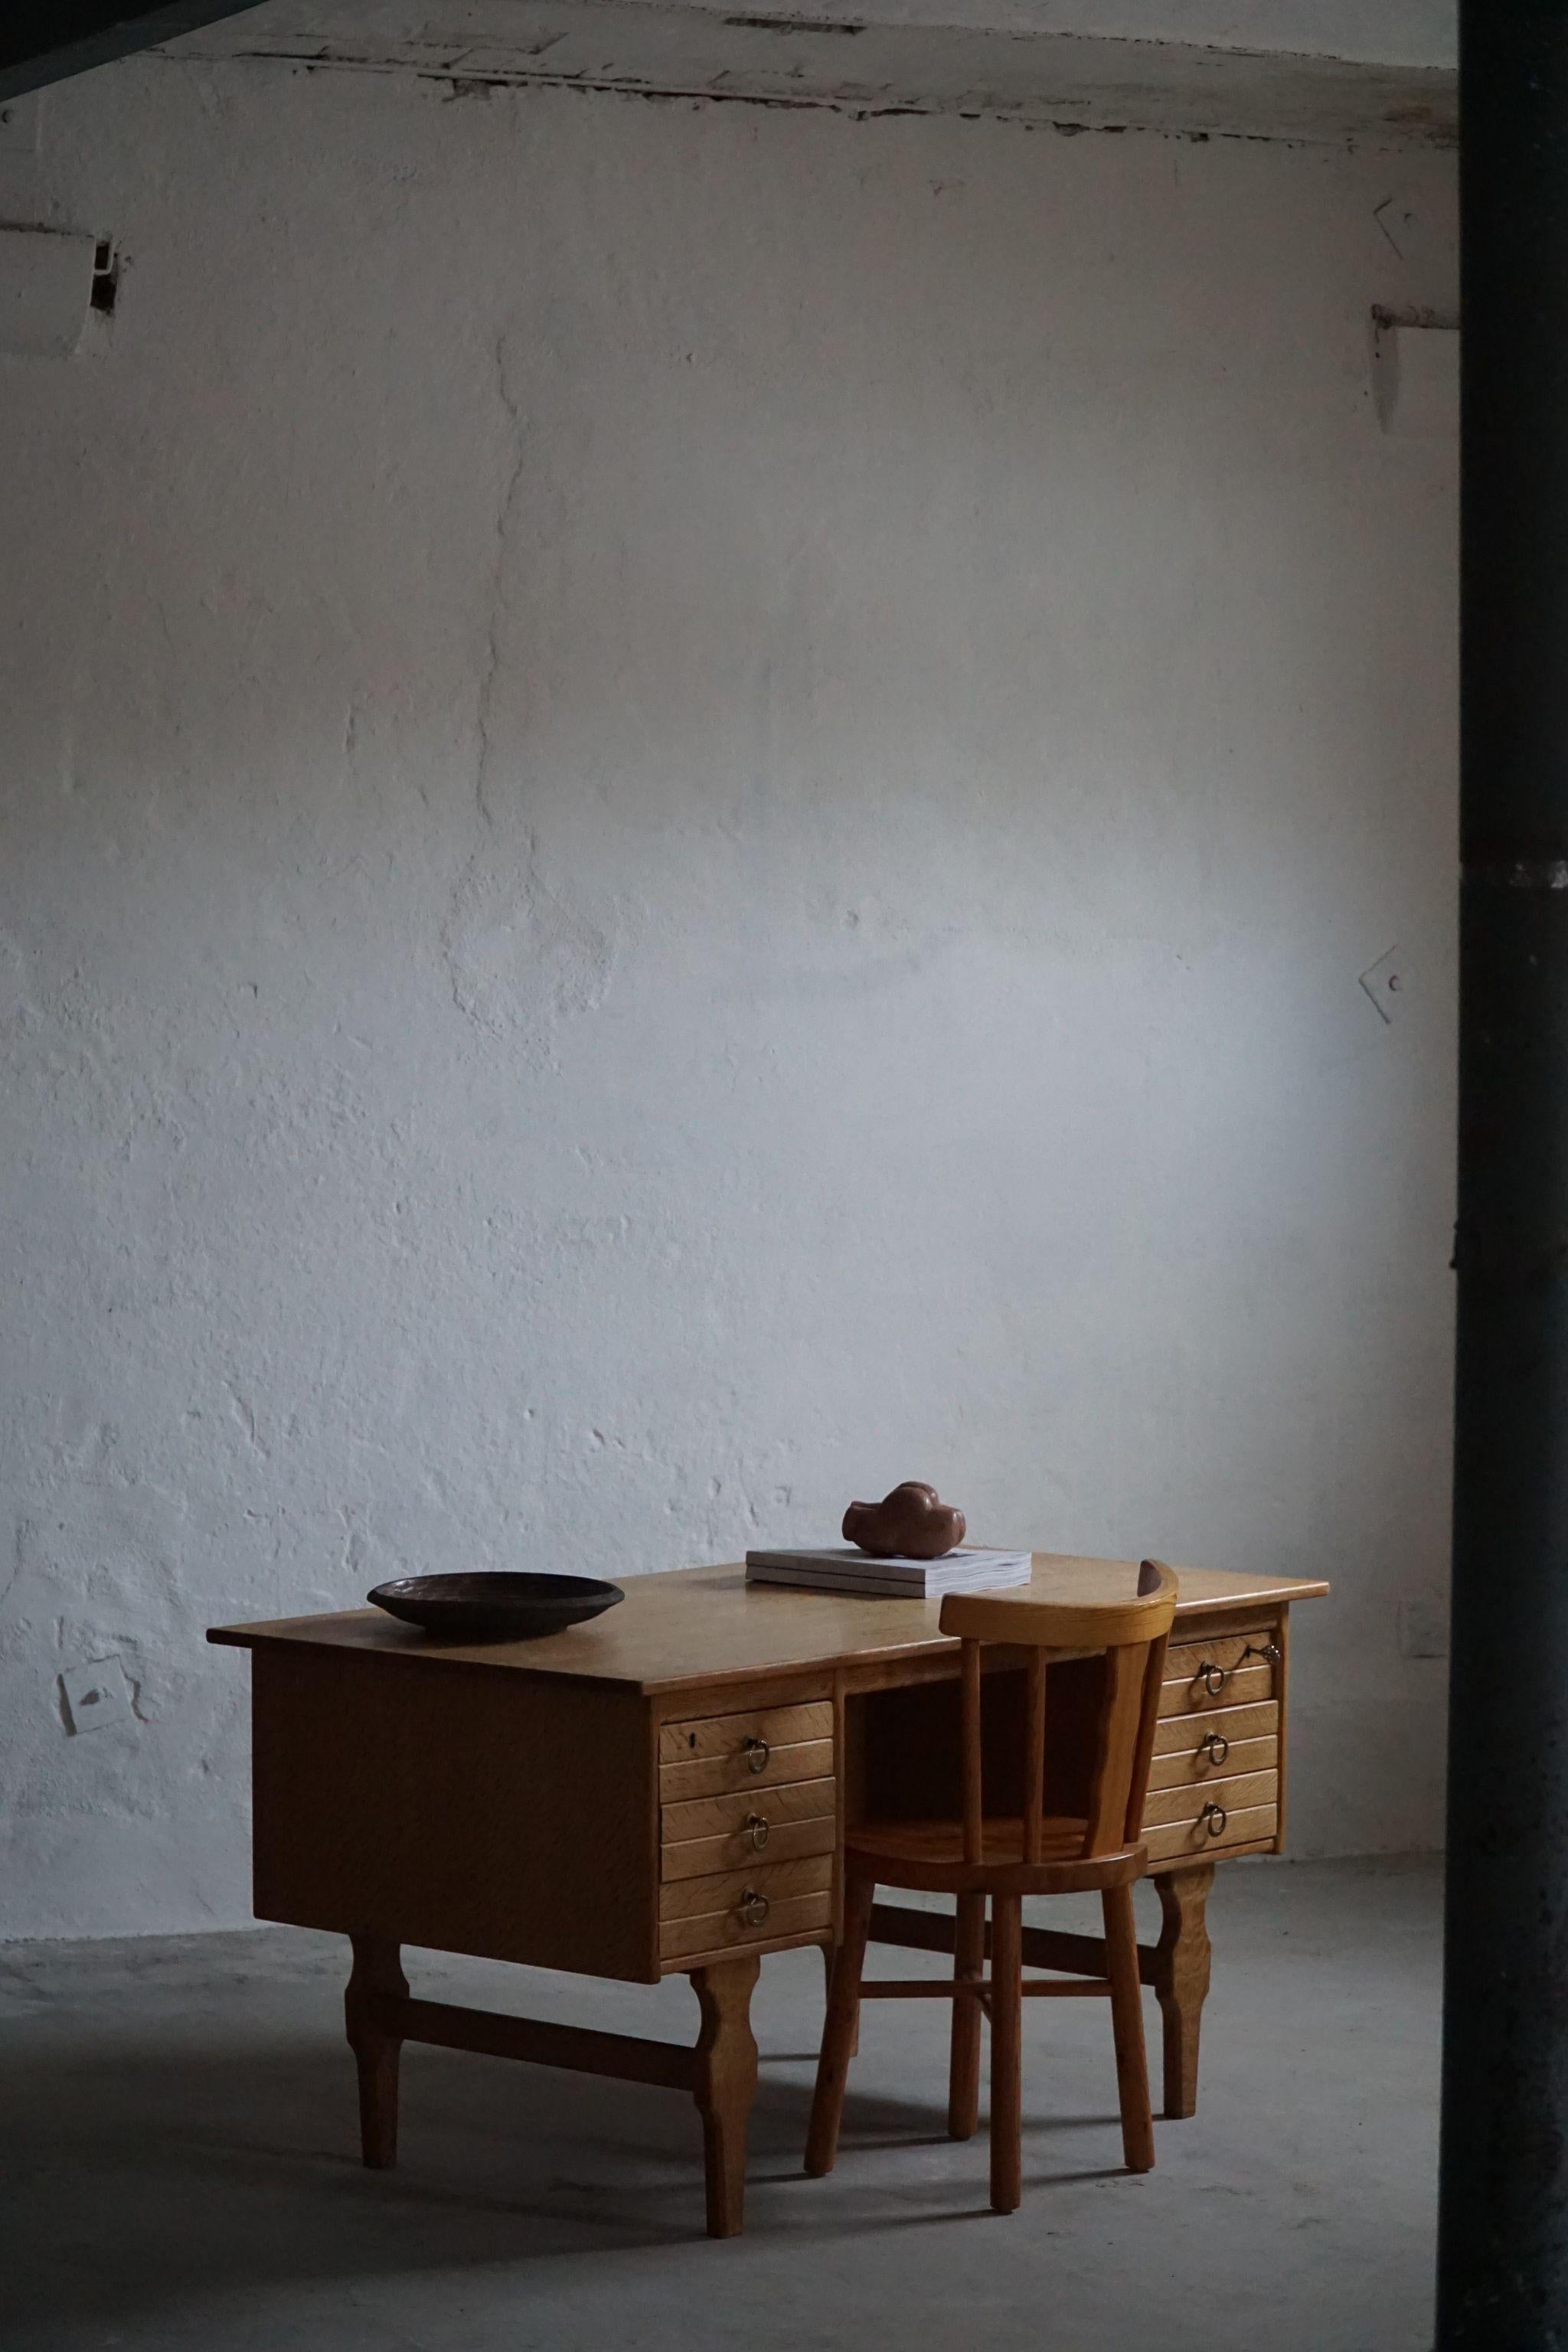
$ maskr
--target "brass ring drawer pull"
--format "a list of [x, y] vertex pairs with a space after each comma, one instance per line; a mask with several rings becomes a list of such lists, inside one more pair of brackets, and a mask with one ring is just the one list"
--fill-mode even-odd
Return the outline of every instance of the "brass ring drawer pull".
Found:
[[760, 1737], [751, 1736], [745, 1740], [743, 1749], [750, 1770], [754, 1774], [759, 1774], [764, 1769], [769, 1760], [771, 1752], [768, 1742]]
[[766, 1845], [770, 1832], [770, 1825], [766, 1818], [753, 1811], [747, 1816], [744, 1827], [749, 1835], [753, 1850], [760, 1851]]
[[1201, 1680], [1209, 1696], [1218, 1696], [1223, 1691], [1232, 1671], [1210, 1661], [1205, 1661], [1200, 1665], [1194, 1679]]
[[741, 1919], [748, 1927], [760, 1927], [764, 1924], [769, 1915], [770, 1906], [768, 1898], [749, 1887], [743, 1894], [738, 1907]]
[[1230, 1743], [1225, 1735], [1211, 1731], [1200, 1744], [1200, 1753], [1206, 1756], [1210, 1763], [1217, 1767], [1225, 1762], [1228, 1755]]
[[1212, 1801], [1205, 1804], [1199, 1817], [1199, 1827], [1205, 1831], [1209, 1836], [1216, 1838], [1224, 1834], [1227, 1822], [1227, 1815], [1224, 1807]]

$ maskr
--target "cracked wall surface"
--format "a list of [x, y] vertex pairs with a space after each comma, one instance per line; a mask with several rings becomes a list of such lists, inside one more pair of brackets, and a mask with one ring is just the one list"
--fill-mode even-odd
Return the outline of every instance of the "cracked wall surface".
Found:
[[[247, 1916], [245, 1667], [202, 1644], [207, 1622], [344, 1606], [399, 1571], [535, 1563], [625, 1576], [828, 1532], [848, 1496], [928, 1476], [965, 1507], [976, 1539], [1318, 1573], [1337, 1588], [1300, 1626], [1296, 1850], [1411, 1847], [1436, 1835], [1442, 1664], [1399, 1654], [1398, 1605], [1444, 1578], [1450, 1303], [1453, 447], [1384, 434], [1369, 391], [1368, 305], [1452, 304], [1452, 161], [1138, 138], [1031, 139], [992, 125], [718, 109], [147, 58], [49, 93], [28, 214], [118, 239], [117, 310], [71, 362], [0, 361], [0, 1934], [166, 1930]], [[131, 1713], [73, 1737], [58, 1676], [121, 1657]], [[1356, 982], [1397, 939], [1409, 986], [1391, 1027]]]

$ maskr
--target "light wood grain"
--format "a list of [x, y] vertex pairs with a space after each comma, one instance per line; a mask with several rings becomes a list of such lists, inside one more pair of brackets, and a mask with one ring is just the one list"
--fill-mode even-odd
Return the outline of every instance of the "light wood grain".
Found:
[[701, 2024], [697, 2048], [698, 2077], [695, 2095], [703, 2125], [708, 2235], [716, 2239], [737, 2235], [742, 2227], [747, 2126], [757, 2078], [758, 2054], [750, 2022], [750, 2004], [760, 1965], [755, 1955], [692, 1970], [692, 1983], [700, 2003]]
[[1205, 1854], [1216, 1854], [1241, 1845], [1254, 1845], [1271, 1842], [1276, 1830], [1276, 1807], [1268, 1805], [1228, 1812], [1225, 1831], [1217, 1835], [1210, 1834], [1202, 1822], [1182, 1822], [1149, 1829], [1144, 1840], [1151, 1863], [1178, 1856], [1196, 1858]]
[[993, 1897], [992, 1951], [989, 1987], [991, 2033], [990, 2201], [994, 2211], [1012, 2212], [1021, 2201], [1022, 1907], [1020, 1896], [1003, 1894]]
[[832, 1776], [836, 1753], [831, 1737], [772, 1747], [758, 1764], [746, 1752], [659, 1765], [659, 1791], [662, 1801], [670, 1803], [729, 1792]]
[[1274, 1638], [1271, 1627], [1244, 1633], [1226, 1634], [1195, 1643], [1171, 1643], [1166, 1658], [1165, 1679], [1182, 1681], [1195, 1678], [1207, 1666], [1225, 1674], [1248, 1664], [1271, 1664], [1267, 1653]]
[[1276, 1771], [1279, 1746], [1274, 1736], [1226, 1742], [1220, 1735], [1206, 1735], [1216, 1742], [1212, 1749], [1200, 1746], [1194, 1750], [1158, 1757], [1152, 1762], [1150, 1776], [1150, 1802], [1144, 1821], [1152, 1823], [1156, 1817], [1152, 1806], [1154, 1792], [1203, 1785], [1209, 1793], [1214, 1784], [1228, 1777], [1240, 1777], [1252, 1773]]
[[1043, 1815], [1047, 1677], [1047, 1664], [1044, 1651], [1032, 1650], [1027, 1664], [1023, 1785], [1020, 1801], [1026, 1829], [1024, 1860], [1032, 1862], [1041, 1860], [1041, 1830]]
[[1195, 2113], [1201, 2018], [1210, 1982], [1211, 1948], [1205, 1924], [1205, 1905], [1215, 1874], [1212, 1861], [1176, 1871], [1155, 1880], [1163, 1921], [1156, 1956], [1155, 1980], [1165, 2028], [1163, 2052], [1163, 2112], [1170, 2118], [1183, 2118]]
[[[963, 2002], [956, 2006], [951, 2040], [948, 2130], [952, 2139], [963, 2142], [972, 2137], [978, 2125], [982, 2017], [978, 2002]], [[962, 1893], [955, 1899], [955, 1919], [940, 1923], [949, 1931], [949, 1943], [936, 1948], [953, 1951], [957, 1981], [978, 1984], [983, 1978], [987, 1944], [985, 1895]], [[882, 1907], [874, 1906], [873, 1920]], [[923, 1918], [931, 1915], [908, 1915]]]
[[[1290, 1632], [1289, 1611], [1280, 1611], [1276, 1633], [1279, 1655], [1275, 1670], [1275, 1691], [1282, 1723], [1288, 1708], [1290, 1665]], [[1286, 1833], [1289, 1769], [1289, 1744], [1282, 1738], [1278, 1759], [1279, 1780], [1276, 1805], [1276, 1821], [1273, 1845], [1275, 1853], [1283, 1852]]]
[[661, 1921], [722, 1914], [737, 1906], [749, 1888], [766, 1895], [771, 1904], [787, 1896], [822, 1893], [831, 1888], [834, 1859], [830, 1845], [823, 1851], [802, 1858], [733, 1869], [705, 1877], [668, 1879], [660, 1888], [659, 1909]]
[[[208, 1639], [238, 1646], [345, 1649], [405, 1656], [427, 1673], [467, 1663], [492, 1675], [516, 1674], [622, 1684], [652, 1695], [705, 1684], [719, 1685], [789, 1669], [830, 1671], [848, 1660], [870, 1669], [946, 1647], [956, 1659], [956, 1641], [940, 1633], [938, 1602], [839, 1595], [744, 1583], [743, 1569], [729, 1566], [624, 1578], [626, 1601], [589, 1623], [532, 1642], [479, 1645], [431, 1643], [374, 1610], [214, 1629]], [[1281, 1603], [1326, 1592], [1326, 1582], [1181, 1567], [1177, 1626], [1233, 1617], [1248, 1604]], [[1138, 1564], [1037, 1553], [1031, 1584], [1018, 1594], [1072, 1606], [1135, 1596]]]
[[[1214, 1862], [1168, 1865], [1155, 1880], [1164, 1922], [1158, 1945], [1137, 1948], [1140, 1981], [1158, 1992], [1163, 2024], [1164, 2114], [1171, 2118], [1195, 2113], [1199, 2041], [1210, 1972], [1210, 1948], [1205, 1922], [1205, 1902], [1214, 1876]], [[870, 1915], [870, 1940], [933, 1953], [955, 1953], [961, 1948], [954, 1916], [875, 1903]], [[1026, 1926], [1022, 1933], [1025, 1966], [1105, 1976], [1110, 1965], [1106, 1938]], [[955, 2115], [953, 2086], [950, 2085], [950, 2131], [954, 2138], [967, 2137], [979, 2116], [977, 2077], [971, 2113], [967, 2078], [956, 2085], [961, 2098]], [[976, 2067], [978, 2063], [980, 2020], [973, 2002], [964, 2001], [954, 2011], [955, 2051], [959, 2028], [973, 2023]], [[982, 1958], [989, 1946], [981, 1906], [979, 1954]]]
[[[823, 2173], [834, 2163], [856, 2019], [862, 1998], [947, 1999], [952, 2008], [949, 2080], [949, 2132], [962, 2139], [974, 2128], [980, 2008], [991, 2020], [990, 2200], [998, 2212], [1014, 2211], [1021, 2195], [1022, 1897], [1099, 1889], [1105, 1898], [1103, 1962], [1091, 1975], [1037, 1989], [1057, 1997], [1110, 1994], [1126, 2162], [1144, 2170], [1153, 2159], [1131, 1889], [1147, 1857], [1138, 1839], [1176, 1586], [1168, 1568], [1143, 1562], [1134, 1601], [1117, 1595], [1097, 1612], [1106, 1641], [1095, 1651], [1096, 1613], [1087, 1603], [1013, 1605], [987, 1596], [948, 1599], [941, 1623], [962, 1635], [959, 1728], [960, 1789], [952, 1815], [921, 1820], [899, 1813], [851, 1822], [845, 1833], [847, 1941], [835, 1964], [807, 2143], [806, 2170]], [[862, 1957], [879, 1885], [955, 1895], [958, 1916], [943, 1926], [955, 1957], [952, 1977], [864, 1980]], [[1026, 1657], [1018, 1761], [1012, 1777], [1022, 1805], [1017, 1816], [989, 1815], [984, 1802], [987, 1717], [984, 1650], [994, 1640]], [[1046, 1813], [1047, 1662], [1065, 1651], [1078, 1680], [1068, 1685], [1065, 1740], [1078, 1752], [1056, 1758], [1059, 1776], [1087, 1791], [1085, 1815]], [[991, 1901], [990, 1976], [982, 1980], [985, 1899]], [[1203, 1792], [1184, 1788], [1169, 1801], [1195, 1807]], [[992, 1685], [1005, 1711], [1005, 1676]], [[896, 1723], [903, 1710], [882, 1709]]]
[[1144, 1819], [1149, 1831], [1174, 1822], [1197, 1822], [1206, 1807], [1218, 1804], [1228, 1815], [1264, 1805], [1272, 1807], [1277, 1801], [1277, 1772], [1271, 1768], [1239, 1775], [1232, 1775], [1214, 1780], [1185, 1783], [1149, 1794]]
[[1091, 1784], [1084, 1844], [1085, 1854], [1103, 1853], [1137, 1840], [1143, 1791], [1133, 1784], [1134, 1765], [1142, 1750], [1146, 1775], [1149, 1742], [1142, 1735], [1146, 1711], [1152, 1734], [1154, 1698], [1159, 1687], [1159, 1663], [1153, 1643], [1148, 1649], [1126, 1644], [1110, 1649], [1107, 1654], [1102, 1731]]
[[660, 1834], [666, 1845], [740, 1831], [754, 1819], [774, 1830], [785, 1822], [826, 1820], [831, 1824], [835, 1808], [835, 1785], [831, 1777], [775, 1787], [760, 1786], [734, 1793], [663, 1806]]
[[663, 2087], [688, 2089], [694, 2087], [700, 2071], [696, 2052], [689, 2047], [476, 2009], [468, 2006], [409, 1999], [395, 2012], [393, 2021], [405, 2039], [431, 2045]]
[[1185, 1708], [1211, 1708], [1275, 1696], [1275, 1675], [1283, 1659], [1276, 1623], [1244, 1633], [1210, 1638], [1196, 1643], [1172, 1644], [1167, 1654], [1163, 1677], [1169, 1688], [1169, 1703], [1161, 1705], [1163, 1717]]
[[[631, 1579], [621, 1608], [547, 1643], [473, 1646], [428, 1643], [374, 1612], [215, 1630], [210, 1639], [255, 1651], [256, 1885], [259, 1915], [351, 1934], [356, 1960], [344, 2009], [360, 2070], [366, 2161], [390, 2163], [395, 2152], [397, 2048], [405, 2037], [696, 2088], [704, 2112], [710, 2225], [721, 2234], [739, 2227], [745, 2121], [756, 2064], [746, 2011], [759, 1954], [834, 1937], [844, 1853], [873, 1793], [879, 1810], [901, 1814], [951, 1802], [950, 1832], [963, 1852], [959, 1645], [931, 1604], [746, 1587], [738, 1570]], [[1258, 1654], [1270, 1639], [1286, 1651], [1287, 1603], [1327, 1591], [1323, 1583], [1187, 1570], [1157, 1695], [1160, 1717], [1143, 1723], [1129, 1780], [1154, 1786], [1147, 1838], [1107, 1860], [1155, 1873], [1168, 1922], [1158, 1949], [1136, 1955], [1165, 2012], [1167, 2110], [1190, 2113], [1207, 1959], [1198, 1896], [1215, 1858], [1262, 1851], [1281, 1833], [1287, 1664]], [[701, 1979], [704, 2045], [695, 2052], [410, 2000], [399, 1965], [399, 1942], [646, 1981], [679, 1969]], [[987, 1792], [1008, 1805], [1037, 1780], [1043, 1700], [1046, 1802], [1076, 1817], [1066, 1845], [1082, 1844], [1081, 1813], [1115, 1814], [1114, 1790], [1073, 1777], [1070, 1756], [1100, 1688], [1088, 1644], [1029, 1691], [1011, 1614], [1008, 1643], [986, 1655], [984, 1743], [970, 1742], [977, 1813], [982, 1751]], [[955, 1953], [949, 2123], [960, 2137], [976, 2122], [982, 2003], [973, 1991], [988, 1945], [982, 1895], [963, 1895], [963, 1925], [921, 1912], [904, 1941], [943, 1928]], [[1014, 1596], [1082, 1612], [1137, 1601], [1135, 1564], [1037, 1554], [1032, 1583]], [[1109, 1958], [1101, 1938], [1021, 1929], [1024, 1960], [1106, 1984]], [[1061, 1833], [1030, 1806], [1039, 1827], [1015, 1845], [1021, 1874], [1027, 1843], [1075, 1885]], [[1189, 1815], [1194, 1802], [1249, 1797], [1269, 1782], [1270, 1802], [1229, 1802], [1221, 1837]], [[995, 1895], [1026, 1891], [998, 1854], [995, 1821], [975, 1825], [978, 1852], [1002, 1865]], [[760, 1795], [770, 1805], [768, 1849], [733, 1853]], [[807, 1820], [780, 1793], [818, 1784]], [[1226, 1678], [1216, 1697], [1194, 1675], [1205, 1661]], [[1231, 1748], [1205, 1763], [1198, 1745], [1212, 1730]], [[747, 1739], [767, 1744], [754, 1775]], [[1184, 1817], [1152, 1817], [1168, 1798]], [[784, 1851], [797, 1835], [821, 1850]]]
[[1153, 1751], [1156, 1760], [1173, 1755], [1185, 1756], [1195, 1753], [1201, 1742], [1215, 1731], [1235, 1745], [1264, 1737], [1277, 1738], [1281, 1726], [1281, 1705], [1275, 1699], [1234, 1706], [1218, 1708], [1194, 1715], [1181, 1715], [1161, 1719], [1156, 1727]]
[[1093, 1652], [1147, 1643], [1168, 1627], [1178, 1590], [1173, 1570], [1160, 1570], [1152, 1590], [1142, 1592], [1134, 1569], [1128, 1591], [1125, 1578], [1103, 1573], [1096, 1581], [1100, 1590], [1059, 1596], [1037, 1590], [1037, 1577], [1029, 1585], [994, 1592], [949, 1595], [940, 1606], [941, 1629], [966, 1640], [1030, 1649], [1047, 1647], [1061, 1653]]
[[1125, 2164], [1134, 2173], [1152, 2169], [1155, 2159], [1142, 2007], [1142, 1990], [1131, 1885], [1108, 1888], [1101, 1897], [1112, 2010], [1113, 2033]]
[[818, 2178], [831, 2170], [836, 2160], [847, 2071], [858, 2043], [860, 1986], [875, 1891], [874, 1882], [867, 1873], [849, 1870], [846, 1876], [842, 1938], [835, 1956], [805, 2156], [805, 2170]]
[[637, 1696], [604, 1685], [531, 1684], [457, 1666], [433, 1676], [403, 1658], [351, 1651], [258, 1650], [253, 1662], [254, 1909], [260, 1918], [351, 1935], [376, 1933], [395, 1942], [641, 1981], [657, 1978], [655, 1895], [658, 1880], [652, 1736]]
[[700, 1877], [731, 1868], [742, 1869], [751, 1862], [760, 1864], [819, 1854], [832, 1855], [837, 1842], [837, 1823], [831, 1812], [822, 1816], [770, 1826], [758, 1815], [759, 1830], [744, 1825], [730, 1832], [663, 1845], [660, 1853], [661, 1878], [665, 1883]]
[[1243, 1706], [1268, 1700], [1274, 1696], [1274, 1669], [1267, 1664], [1225, 1670], [1225, 1678], [1216, 1696], [1211, 1696], [1202, 1680], [1165, 1680], [1161, 1688], [1159, 1713], [1162, 1720], [1210, 1711], [1220, 1706]]
[[809, 1703], [736, 1711], [709, 1717], [665, 1722], [660, 1727], [658, 1753], [661, 1766], [730, 1759], [749, 1770], [755, 1769], [749, 1752], [761, 1746], [777, 1749], [803, 1742], [831, 1739], [833, 1724], [831, 1699]]
[[824, 1891], [769, 1900], [765, 1919], [754, 1922], [748, 1915], [749, 1908], [737, 1902], [714, 1914], [703, 1914], [662, 1924], [658, 1933], [661, 1957], [667, 1961], [751, 1946], [777, 1945], [782, 1939], [817, 1939], [832, 1927], [832, 1894]]

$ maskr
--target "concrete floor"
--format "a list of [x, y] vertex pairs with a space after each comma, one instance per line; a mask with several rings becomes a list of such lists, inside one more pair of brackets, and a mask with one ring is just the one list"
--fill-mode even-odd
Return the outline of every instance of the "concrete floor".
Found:
[[[1025, 2205], [1013, 2218], [987, 2210], [984, 2138], [956, 2147], [944, 2138], [944, 2010], [887, 2002], [868, 2011], [837, 2174], [814, 2183], [798, 2169], [823, 1990], [815, 1951], [767, 1962], [753, 2012], [763, 2054], [745, 2238], [716, 2245], [702, 2238], [698, 2119], [682, 2096], [431, 2050], [405, 2051], [402, 2167], [388, 2176], [358, 2168], [351, 2064], [340, 2033], [345, 1945], [289, 1930], [110, 1944], [7, 1947], [0, 1954], [0, 2185], [9, 2214], [0, 2285], [5, 2352], [81, 2352], [101, 2347], [210, 2352], [880, 2352], [990, 2351], [1416, 2352], [1430, 2343], [1438, 1994], [1438, 1865], [1427, 1863], [1238, 1865], [1221, 1876], [1210, 1914], [1217, 1949], [1198, 2117], [1157, 2127], [1158, 2168], [1142, 2180], [1121, 2174], [1108, 2018], [1098, 2003], [1026, 2006]], [[687, 2039], [696, 2021], [689, 1987], [623, 1988], [411, 1954], [415, 1990]], [[882, 1953], [879, 1970], [930, 1969], [919, 1957]]]

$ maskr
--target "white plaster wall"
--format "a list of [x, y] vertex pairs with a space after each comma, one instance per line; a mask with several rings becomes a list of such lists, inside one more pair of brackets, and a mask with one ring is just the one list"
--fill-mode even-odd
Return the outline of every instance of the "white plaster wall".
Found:
[[[1443, 1582], [1447, 1533], [1451, 1067], [1453, 448], [1381, 433], [1367, 384], [1368, 303], [1451, 300], [1449, 163], [524, 93], [466, 101], [399, 79], [142, 61], [56, 91], [47, 108], [37, 215], [118, 236], [126, 257], [117, 317], [69, 362], [0, 361], [0, 1009], [3, 1933], [172, 1929], [247, 1916], [245, 1663], [202, 1644], [207, 1622], [344, 1606], [398, 1570], [526, 1563], [633, 1574], [827, 1532], [847, 1496], [921, 1475], [966, 1505], [977, 1537], [1333, 1577], [1336, 1598], [1301, 1614], [1295, 1850], [1409, 1847], [1436, 1834], [1441, 1664], [1400, 1656], [1399, 1601]], [[118, 1653], [136, 1685], [136, 1719], [71, 1736], [60, 1669]], [[1384, 1027], [1356, 976], [1395, 940], [1409, 959], [1400, 1021]]]

